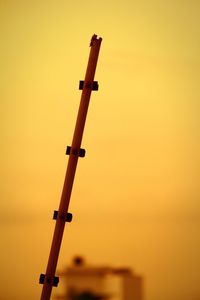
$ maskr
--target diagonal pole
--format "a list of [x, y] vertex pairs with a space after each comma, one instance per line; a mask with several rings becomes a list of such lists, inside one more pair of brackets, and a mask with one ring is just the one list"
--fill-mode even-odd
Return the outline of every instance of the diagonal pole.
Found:
[[84, 156], [85, 151], [80, 148], [87, 114], [89, 103], [90, 98], [92, 90], [97, 89], [98, 84], [94, 80], [95, 72], [102, 38], [97, 38], [97, 36], [93, 35], [90, 45], [91, 48], [84, 82], [83, 82], [82, 92], [80, 104], [76, 123], [71, 147], [67, 147], [67, 154], [69, 154], [69, 158], [62, 193], [58, 212], [54, 212], [54, 219], [56, 219], [56, 223], [47, 266], [46, 274], [40, 274], [40, 281], [43, 285], [41, 296], [41, 300], [49, 300], [51, 296], [52, 288], [53, 286], [57, 286], [59, 279], [55, 276], [58, 259], [65, 225], [65, 223], [71, 221], [72, 215], [68, 211], [69, 203], [75, 175], [78, 160], [79, 156]]

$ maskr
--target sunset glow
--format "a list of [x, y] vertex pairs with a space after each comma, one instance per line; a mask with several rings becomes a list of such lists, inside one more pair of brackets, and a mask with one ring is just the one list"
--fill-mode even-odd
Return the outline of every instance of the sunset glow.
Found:
[[[200, 296], [199, 271], [200, 267], [200, 226], [199, 143], [200, 49], [199, 31], [200, 25], [200, 2], [192, 0], [101, 1], [97, 3], [93, 1], [20, 1], [9, 0], [0, 2], [0, 16], [2, 40], [1, 55], [1, 125], [2, 135], [1, 158], [1, 210], [0, 214], [1, 246], [1, 287], [0, 300], [39, 300], [41, 289], [38, 280], [40, 273], [45, 272], [54, 226], [52, 218], [53, 211], [58, 209], [68, 157], [65, 156], [65, 149], [71, 142], [81, 94], [78, 88], [79, 80], [83, 80], [88, 59], [90, 38], [95, 33], [103, 38], [95, 79], [99, 81], [99, 91], [92, 93], [82, 145], [86, 150], [86, 157], [79, 161], [70, 204], [70, 212], [74, 214], [73, 222], [66, 227], [60, 256], [58, 269], [62, 269], [75, 254], [86, 256], [91, 263], [130, 267], [143, 276], [145, 281], [145, 300], [198, 300]], [[53, 293], [57, 293], [59, 286]]]

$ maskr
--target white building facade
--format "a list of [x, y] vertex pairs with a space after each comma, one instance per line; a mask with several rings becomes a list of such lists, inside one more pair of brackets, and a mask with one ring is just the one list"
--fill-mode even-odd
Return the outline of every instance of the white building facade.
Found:
[[128, 268], [115, 268], [104, 266], [91, 266], [86, 264], [80, 256], [74, 259], [72, 266], [67, 267], [64, 271], [60, 273], [61, 279], [65, 285], [65, 291], [64, 295], [58, 297], [57, 299], [70, 300], [102, 300], [106, 299], [113, 300], [143, 300], [143, 282], [142, 277], [135, 274]]

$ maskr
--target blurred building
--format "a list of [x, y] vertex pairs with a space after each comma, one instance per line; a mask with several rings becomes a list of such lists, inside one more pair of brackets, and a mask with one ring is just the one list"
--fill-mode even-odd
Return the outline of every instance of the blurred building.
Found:
[[68, 300], [94, 300], [92, 299], [101, 300], [107, 299], [114, 300], [143, 300], [143, 281], [141, 276], [134, 274], [132, 270], [128, 268], [115, 268], [107, 266], [91, 266], [86, 264], [82, 257], [76, 257], [73, 261], [71, 265], [67, 267], [64, 271], [59, 274], [62, 279], [65, 283], [65, 291], [64, 295], [58, 296], [57, 299]]

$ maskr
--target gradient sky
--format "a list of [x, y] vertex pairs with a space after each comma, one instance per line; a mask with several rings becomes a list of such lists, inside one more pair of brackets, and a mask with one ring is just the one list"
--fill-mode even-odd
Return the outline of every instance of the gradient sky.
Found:
[[67, 162], [65, 147], [71, 143], [80, 97], [78, 82], [84, 78], [89, 52], [90, 37], [95, 33], [103, 38], [96, 75], [100, 89], [92, 94], [82, 146], [86, 149], [86, 157], [79, 161], [69, 210], [74, 214], [73, 222], [66, 228], [58, 265], [61, 270], [71, 259], [74, 254], [83, 254], [92, 264], [108, 264], [116, 266], [129, 266], [145, 277], [145, 300], [200, 300], [200, 206], [199, 165], [200, 61], [200, 1], [196, 0], [90, 1], [1, 0], [0, 5], [1, 39], [1, 141], [1, 198], [0, 221], [1, 240], [0, 273], [1, 291], [0, 300], [34, 300], [40, 297], [41, 287], [37, 282], [40, 274], [45, 272], [54, 225], [51, 219], [53, 210], [58, 208]]

